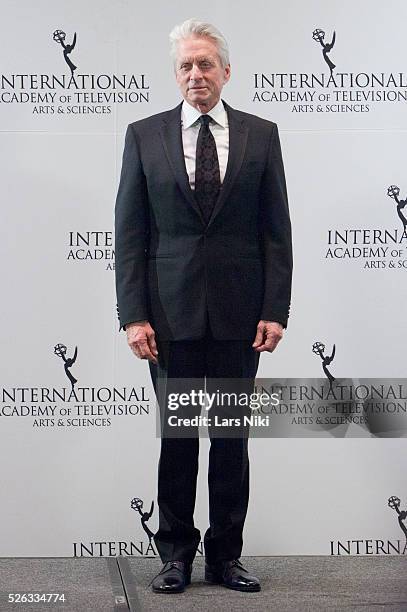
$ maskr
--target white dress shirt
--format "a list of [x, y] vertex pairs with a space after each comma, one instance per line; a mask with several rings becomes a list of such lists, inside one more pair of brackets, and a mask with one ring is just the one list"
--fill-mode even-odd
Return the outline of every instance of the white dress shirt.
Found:
[[[184, 152], [185, 163], [191, 189], [195, 188], [196, 147], [200, 125], [199, 118], [202, 113], [184, 100], [182, 107], [181, 118], [183, 148]], [[229, 143], [229, 129], [227, 113], [220, 99], [217, 104], [207, 113], [213, 120], [208, 126], [214, 137], [216, 145], [220, 171], [220, 180], [223, 184], [228, 159]]]

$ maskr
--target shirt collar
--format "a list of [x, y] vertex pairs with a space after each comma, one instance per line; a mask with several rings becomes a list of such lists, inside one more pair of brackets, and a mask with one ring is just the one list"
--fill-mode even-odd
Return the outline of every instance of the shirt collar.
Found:
[[[197, 109], [184, 100], [182, 106], [182, 124], [185, 129], [190, 127], [198, 120], [202, 113]], [[227, 114], [221, 98], [218, 102], [207, 114], [218, 124], [222, 127], [226, 128], [228, 124]]]

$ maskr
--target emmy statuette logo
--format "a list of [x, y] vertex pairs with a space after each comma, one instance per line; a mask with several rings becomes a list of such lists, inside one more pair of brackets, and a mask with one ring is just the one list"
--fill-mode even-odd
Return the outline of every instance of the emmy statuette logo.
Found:
[[154, 509], [154, 501], [152, 501], [151, 506], [149, 512], [143, 511], [142, 510], [144, 503], [140, 498], [133, 498], [131, 501], [131, 508], [139, 513], [141, 517], [140, 521], [143, 529], [147, 535], [149, 540], [149, 547], [151, 544], [152, 538], [154, 537], [154, 533], [148, 528], [147, 522], [151, 517], [153, 513]]
[[312, 349], [313, 353], [320, 356], [322, 363], [322, 367], [325, 374], [331, 385], [335, 380], [335, 378], [328, 369], [328, 367], [332, 362], [334, 358], [336, 348], [334, 343], [331, 355], [325, 355], [324, 353], [326, 346], [321, 342], [318, 341], [313, 344]]
[[74, 390], [74, 386], [77, 382], [77, 380], [70, 371], [70, 369], [76, 360], [78, 351], [77, 347], [75, 347], [74, 355], [70, 358], [66, 358], [67, 348], [64, 344], [58, 343], [54, 348], [54, 354], [62, 358], [64, 364], [64, 368], [66, 375], [71, 383], [72, 390]]
[[71, 71], [72, 76], [77, 67], [70, 59], [69, 55], [75, 47], [76, 43], [76, 31], [74, 34], [73, 39], [71, 44], [65, 44], [66, 34], [63, 30], [56, 30], [53, 34], [53, 40], [59, 44], [63, 47], [63, 55], [65, 60]]
[[407, 197], [403, 200], [399, 199], [400, 189], [397, 185], [392, 185], [388, 187], [387, 194], [390, 198], [394, 199], [397, 205], [396, 210], [399, 217], [403, 225], [404, 232], [406, 235], [407, 222], [407, 218], [402, 211], [406, 207], [407, 203]]
[[322, 52], [324, 59], [328, 66], [330, 70], [331, 76], [333, 73], [333, 71], [336, 66], [330, 59], [328, 55], [331, 51], [335, 43], [336, 35], [335, 30], [333, 33], [332, 41], [329, 43], [324, 42], [325, 32], [320, 29], [315, 29], [312, 36], [314, 41], [319, 42], [322, 47]]
[[388, 500], [388, 506], [392, 509], [396, 511], [399, 525], [405, 536], [406, 541], [403, 553], [407, 550], [407, 526], [404, 521], [406, 521], [407, 516], [407, 512], [404, 510], [400, 510], [401, 499], [396, 496], [391, 496]]

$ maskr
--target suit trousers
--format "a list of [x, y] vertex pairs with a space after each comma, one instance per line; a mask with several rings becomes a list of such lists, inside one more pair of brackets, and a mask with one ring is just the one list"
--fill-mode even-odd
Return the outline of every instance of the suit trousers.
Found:
[[[206, 336], [197, 340], [169, 341], [161, 342], [157, 337], [158, 365], [149, 362], [151, 376], [159, 404], [161, 423], [169, 416], [168, 399], [170, 391], [186, 392], [206, 382], [206, 392], [227, 386], [230, 391], [231, 378], [235, 380], [239, 389], [251, 394], [259, 362], [259, 355], [251, 346], [252, 341], [217, 340], [213, 336], [208, 322]], [[241, 554], [243, 543], [243, 530], [249, 499], [249, 465], [248, 448], [249, 426], [245, 427], [239, 433], [233, 432], [233, 437], [224, 434], [224, 428], [219, 434], [219, 428], [208, 427], [210, 442], [208, 479], [209, 495], [209, 526], [204, 537], [205, 558], [210, 563], [238, 558]], [[153, 537], [162, 561], [179, 560], [189, 563], [193, 561], [201, 539], [200, 531], [195, 527], [193, 518], [196, 496], [199, 448], [199, 433], [197, 428], [185, 438], [162, 435], [158, 474], [159, 529]], [[188, 416], [198, 413], [195, 408]], [[164, 394], [160, 391], [164, 386], [166, 390]], [[221, 417], [223, 408], [218, 408]]]

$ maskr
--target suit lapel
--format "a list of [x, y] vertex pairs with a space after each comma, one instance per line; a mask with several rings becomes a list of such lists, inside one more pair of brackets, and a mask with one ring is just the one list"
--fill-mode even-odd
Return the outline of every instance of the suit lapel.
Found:
[[240, 118], [234, 109], [224, 102], [228, 117], [229, 127], [229, 144], [228, 161], [224, 180], [216, 203], [208, 225], [209, 227], [224, 205], [239, 172], [243, 161], [247, 142], [248, 133], [248, 129], [243, 119]]
[[198, 204], [190, 187], [188, 175], [186, 169], [183, 150], [181, 126], [181, 113], [182, 103], [174, 109], [168, 112], [166, 117], [163, 119], [163, 123], [160, 132], [165, 152], [177, 182], [182, 192], [192, 207], [198, 214], [203, 224], [205, 224], [205, 222]]
[[[201, 210], [190, 187], [188, 175], [186, 170], [183, 150], [181, 126], [181, 103], [174, 109], [168, 112], [163, 120], [160, 132], [165, 152], [177, 182], [182, 192], [192, 207], [196, 211], [205, 226], [205, 222]], [[224, 102], [228, 117], [229, 127], [229, 146], [228, 161], [224, 180], [208, 226], [210, 226], [224, 205], [242, 165], [248, 136], [248, 129], [243, 119], [241, 119], [236, 111]]]

